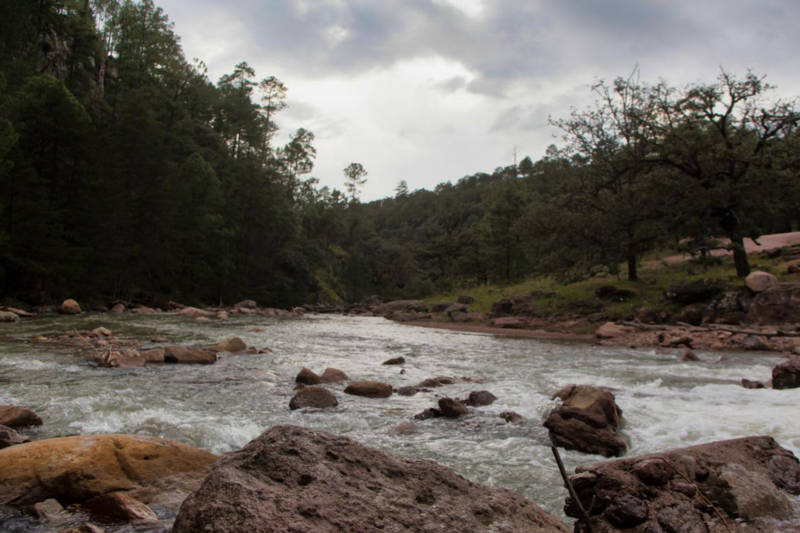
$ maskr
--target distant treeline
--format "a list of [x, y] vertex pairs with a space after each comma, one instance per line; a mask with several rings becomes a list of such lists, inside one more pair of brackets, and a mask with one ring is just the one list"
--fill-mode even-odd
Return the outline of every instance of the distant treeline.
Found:
[[767, 98], [771, 87], [751, 72], [740, 79], [723, 71], [715, 82], [682, 88], [638, 83], [634, 76], [595, 86], [596, 106], [552, 123], [564, 133], [564, 145], [550, 148], [545, 157], [439, 185], [434, 191], [411, 191], [401, 181], [394, 197], [364, 204], [357, 199], [367, 171], [356, 162], [345, 169], [347, 195], [318, 185], [310, 176], [315, 156], [313, 133], [299, 128], [285, 146], [275, 143], [276, 117], [285, 106], [286, 88], [275, 76], [258, 80], [252, 68], [243, 62], [213, 84], [201, 62], [187, 62], [166, 15], [149, 0], [43, 0], [0, 3], [0, 299], [44, 303], [72, 295], [83, 299], [228, 303], [249, 297], [270, 305], [359, 300], [374, 294], [384, 298], [413, 297], [472, 284], [513, 281], [534, 274], [553, 274], [564, 279], [578, 279], [601, 271], [623, 271], [633, 280], [642, 254], [654, 247], [681, 242], [693, 251], [704, 250], [713, 236], [729, 237], [740, 276], [749, 270], [741, 238], [796, 228], [800, 220], [800, 142], [795, 104]]

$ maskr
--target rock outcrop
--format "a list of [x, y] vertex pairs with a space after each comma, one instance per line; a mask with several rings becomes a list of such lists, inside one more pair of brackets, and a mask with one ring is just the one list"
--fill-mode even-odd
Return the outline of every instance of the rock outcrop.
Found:
[[110, 434], [106, 435], [76, 436], [48, 439], [12, 446], [0, 450], [0, 505], [22, 506], [53, 498], [64, 504], [79, 503], [104, 494], [120, 491], [129, 491], [130, 495], [144, 502], [160, 501], [161, 492], [178, 491], [184, 495], [198, 486], [208, 467], [217, 457], [208, 452], [169, 440], [147, 436]]
[[308, 531], [327, 533], [343, 531], [382, 531], [386, 533], [428, 531], [569, 532], [564, 524], [529, 500], [502, 488], [491, 488], [474, 483], [433, 462], [394, 456], [331, 433], [292, 426], [275, 426], [239, 451], [225, 455], [214, 467], [200, 489], [183, 502], [173, 528], [173, 533], [271, 531], [277, 533]]
[[800, 465], [791, 452], [782, 448], [770, 437], [748, 437], [671, 450], [667, 452], [605, 462], [578, 469], [570, 479], [582, 504], [590, 516], [584, 516], [575, 502], [568, 498], [564, 509], [567, 515], [578, 519], [575, 532], [624, 530], [632, 533], [661, 532], [788, 531], [779, 522], [798, 519], [788, 496], [800, 494]]
[[562, 399], [562, 404], [550, 412], [544, 423], [556, 445], [567, 449], [602, 455], [608, 457], [622, 455], [627, 449], [627, 439], [618, 433], [621, 423], [622, 411], [616, 403], [614, 395], [606, 389], [587, 385], [569, 385], [556, 392], [552, 397]]
[[769, 287], [755, 296], [748, 310], [748, 318], [758, 323], [777, 323], [800, 322], [800, 283], [780, 283]]

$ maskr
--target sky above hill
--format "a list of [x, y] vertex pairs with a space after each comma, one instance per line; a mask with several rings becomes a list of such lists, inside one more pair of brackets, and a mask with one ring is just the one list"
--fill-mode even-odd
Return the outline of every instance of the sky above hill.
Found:
[[573, 107], [581, 109], [592, 103], [591, 85], [597, 81], [625, 77], [638, 67], [640, 81], [654, 83], [662, 79], [675, 86], [714, 81], [722, 68], [742, 77], [750, 68], [778, 87], [774, 94], [791, 99], [800, 94], [799, 32], [800, 2], [791, 0], [371, 0], [156, 0], [174, 23], [187, 59], [203, 59], [213, 82], [243, 60], [255, 68], [258, 80], [274, 74], [288, 86], [288, 106], [277, 119], [283, 138], [301, 126], [316, 134], [317, 161], [312, 175], [329, 187], [343, 189], [343, 169], [351, 162], [361, 162], [369, 173], [361, 200], [392, 196], [399, 181], [406, 180], [410, 190], [435, 187], [438, 183], [512, 164], [515, 156], [540, 159], [548, 145], [560, 143], [558, 130], [548, 124], [548, 117], [565, 118]]

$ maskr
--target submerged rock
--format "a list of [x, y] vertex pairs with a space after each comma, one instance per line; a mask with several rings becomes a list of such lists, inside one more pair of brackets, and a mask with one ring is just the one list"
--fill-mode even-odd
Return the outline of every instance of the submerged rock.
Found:
[[590, 515], [586, 518], [571, 498], [566, 499], [565, 514], [578, 519], [574, 531], [615, 531], [620, 528], [639, 533], [662, 531], [710, 532], [737, 531], [789, 531], [775, 521], [798, 519], [787, 495], [800, 495], [800, 464], [790, 451], [780, 447], [771, 437], [748, 437], [671, 450], [666, 452], [615, 460], [580, 468], [570, 478], [581, 502]]
[[607, 457], [622, 455], [627, 449], [627, 440], [616, 431], [620, 428], [622, 411], [616, 403], [614, 395], [606, 389], [587, 385], [569, 385], [556, 392], [552, 397], [562, 399], [562, 404], [550, 412], [543, 425], [550, 431], [551, 437], [556, 445], [567, 449], [603, 455]]
[[216, 532], [249, 532], [254, 531], [293, 532], [382, 531], [388, 533], [415, 531], [508, 531], [568, 532], [566, 525], [530, 501], [505, 489], [486, 487], [470, 481], [433, 462], [390, 455], [335, 434], [292, 426], [275, 426], [239, 451], [225, 455], [214, 467], [200, 489], [183, 503], [173, 528], [173, 533]]
[[247, 350], [247, 345], [241, 338], [237, 337], [233, 337], [222, 341], [210, 347], [213, 350], [224, 352], [234, 353], [238, 353]]

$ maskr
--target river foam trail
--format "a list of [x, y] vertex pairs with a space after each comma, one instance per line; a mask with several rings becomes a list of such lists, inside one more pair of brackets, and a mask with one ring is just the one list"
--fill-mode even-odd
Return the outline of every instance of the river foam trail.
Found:
[[[551, 394], [570, 382], [612, 387], [622, 409], [633, 455], [747, 435], [771, 435], [783, 446], [800, 456], [800, 426], [793, 422], [800, 399], [800, 390], [743, 389], [738, 382], [743, 377], [767, 381], [780, 355], [743, 353], [721, 355], [699, 352], [700, 363], [679, 363], [675, 353], [526, 339], [498, 338], [486, 335], [405, 326], [382, 319], [314, 315], [292, 321], [239, 316], [229, 321], [202, 324], [174, 315], [147, 316], [97, 314], [76, 317], [38, 318], [15, 324], [0, 324], [0, 404], [16, 404], [32, 408], [46, 419], [36, 438], [83, 433], [143, 433], [172, 439], [220, 453], [238, 448], [273, 425], [289, 423], [341, 433], [390, 452], [437, 461], [478, 482], [506, 487], [525, 495], [561, 517], [565, 493], [540, 422], [552, 405]], [[75, 329], [89, 329], [103, 325], [119, 335], [143, 339], [166, 337], [170, 343], [211, 343], [236, 335], [252, 346], [272, 348], [272, 353], [224, 356], [216, 365], [166, 365], [132, 369], [103, 369], [69, 351], [31, 342], [32, 337]], [[481, 383], [460, 383], [413, 396], [376, 400], [343, 395], [343, 386], [332, 386], [341, 404], [327, 411], [289, 411], [296, 373], [305, 365], [320, 374], [327, 366], [341, 369], [353, 379], [376, 379], [399, 387], [440, 375], [479, 378]], [[395, 429], [444, 395], [459, 398], [482, 388], [499, 397], [493, 405], [474, 409], [466, 419], [417, 421], [411, 434]], [[564, 452], [568, 468], [600, 461], [603, 457]], [[529, 420], [523, 425], [508, 425], [497, 415], [511, 409]], [[384, 360], [401, 355], [407, 360], [403, 367], [381, 365]]]

